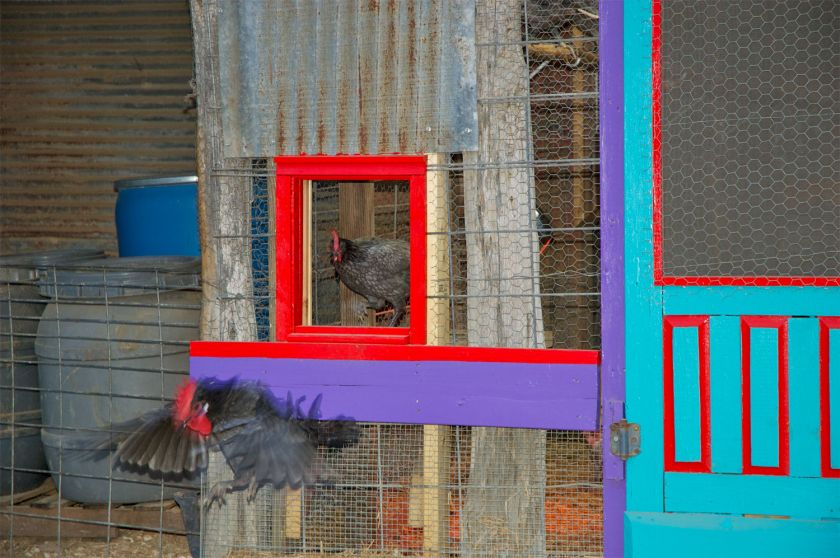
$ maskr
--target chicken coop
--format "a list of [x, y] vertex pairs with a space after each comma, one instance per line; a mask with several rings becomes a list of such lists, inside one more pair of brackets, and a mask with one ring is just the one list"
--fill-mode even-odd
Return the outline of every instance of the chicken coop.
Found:
[[[68, 556], [250, 558], [377, 557], [555, 558], [753, 555], [832, 556], [840, 539], [840, 367], [840, 156], [839, 145], [840, 4], [831, 0], [786, 2], [705, 0], [135, 0], [118, 4], [97, 0], [0, 0], [0, 79], [3, 157], [0, 166], [0, 365], [0, 549], [14, 557]], [[171, 173], [191, 213], [163, 213], [175, 200], [152, 198], [136, 245], [156, 247], [126, 258], [120, 222], [136, 174]], [[244, 385], [268, 402], [223, 419], [211, 391]], [[162, 453], [132, 436], [153, 424], [168, 424]], [[177, 252], [183, 238], [200, 238], [200, 254]], [[183, 457], [190, 466], [175, 470], [160, 465]]]

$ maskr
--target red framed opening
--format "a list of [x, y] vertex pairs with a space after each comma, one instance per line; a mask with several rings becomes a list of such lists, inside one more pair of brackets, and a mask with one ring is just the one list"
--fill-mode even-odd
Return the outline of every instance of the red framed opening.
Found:
[[[276, 336], [278, 341], [309, 341], [337, 343], [426, 344], [426, 175], [427, 165], [425, 156], [378, 155], [374, 156], [344, 156], [302, 155], [276, 157]], [[409, 198], [410, 302], [412, 316], [408, 327], [366, 327], [306, 325], [303, 314], [304, 188], [305, 183], [319, 180], [356, 182], [390, 180], [409, 182]]]

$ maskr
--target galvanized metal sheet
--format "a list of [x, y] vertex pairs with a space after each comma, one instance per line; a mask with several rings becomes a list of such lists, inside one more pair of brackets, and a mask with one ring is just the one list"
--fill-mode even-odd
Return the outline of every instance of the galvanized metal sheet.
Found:
[[116, 3], [98, 0], [50, 1], [2, 0], [0, 10], [0, 123], [0, 183], [0, 253], [39, 250], [45, 248], [82, 246], [117, 253], [114, 219], [114, 181], [132, 176], [195, 175], [196, 114], [185, 104], [193, 71], [192, 43], [189, 5], [183, 0], [147, 0]]
[[258, 0], [243, 2], [227, 0], [219, 3], [219, 55], [225, 156], [230, 157], [264, 157], [278, 154], [327, 153], [453, 152], [477, 149], [475, 53], [475, 0]]

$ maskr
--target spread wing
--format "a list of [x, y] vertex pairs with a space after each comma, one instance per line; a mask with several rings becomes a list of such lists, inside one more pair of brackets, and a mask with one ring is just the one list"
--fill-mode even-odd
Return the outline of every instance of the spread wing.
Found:
[[313, 481], [311, 469], [316, 450], [316, 444], [302, 427], [301, 422], [293, 417], [284, 417], [274, 412], [264, 412], [256, 417], [220, 425], [219, 446], [233, 472], [235, 477], [241, 481], [254, 482], [258, 487], [269, 483], [278, 489], [288, 485], [293, 488], [299, 488], [302, 483]]
[[171, 408], [168, 406], [160, 410], [150, 413], [132, 421], [114, 427], [114, 439], [119, 440], [115, 457], [115, 464], [125, 469], [162, 475], [166, 478], [180, 479], [185, 477], [192, 478], [205, 469], [208, 462], [207, 452], [208, 439], [191, 430], [176, 426], [172, 419]]

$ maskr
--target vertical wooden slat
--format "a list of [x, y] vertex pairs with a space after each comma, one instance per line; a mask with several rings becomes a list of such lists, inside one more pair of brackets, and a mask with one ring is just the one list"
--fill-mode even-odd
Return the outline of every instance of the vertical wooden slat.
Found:
[[[573, 107], [572, 114], [572, 159], [583, 159], [585, 155], [584, 120], [584, 100], [576, 96], [572, 102]], [[584, 181], [583, 174], [584, 168], [579, 165], [572, 167], [573, 226], [577, 227], [582, 226], [585, 218]], [[578, 94], [584, 92], [584, 71], [579, 63], [572, 73], [572, 92]], [[576, 26], [571, 29], [572, 37], [581, 37], [584, 33]], [[582, 41], [572, 41], [576, 52], [580, 52], [583, 46]]]
[[[355, 239], [374, 235], [374, 183], [340, 183], [339, 188], [339, 235], [344, 238]], [[359, 317], [359, 310], [366, 308], [367, 300], [351, 291], [342, 283], [340, 289], [341, 324], [347, 326], [374, 325], [373, 311], [368, 311], [366, 317]], [[363, 323], [358, 322], [363, 319]]]
[[[449, 447], [449, 426], [424, 426], [423, 439], [423, 551], [426, 556], [437, 556], [445, 552], [449, 545], [448, 518], [448, 493], [450, 456]], [[448, 236], [441, 234], [428, 234], [427, 244], [427, 343], [431, 345], [444, 345], [448, 342], [450, 326], [449, 319], [449, 275]], [[427, 172], [427, 233], [443, 232], [447, 231], [447, 218], [446, 171], [434, 169], [444, 165], [444, 154], [429, 154], [428, 166], [433, 168]]]

